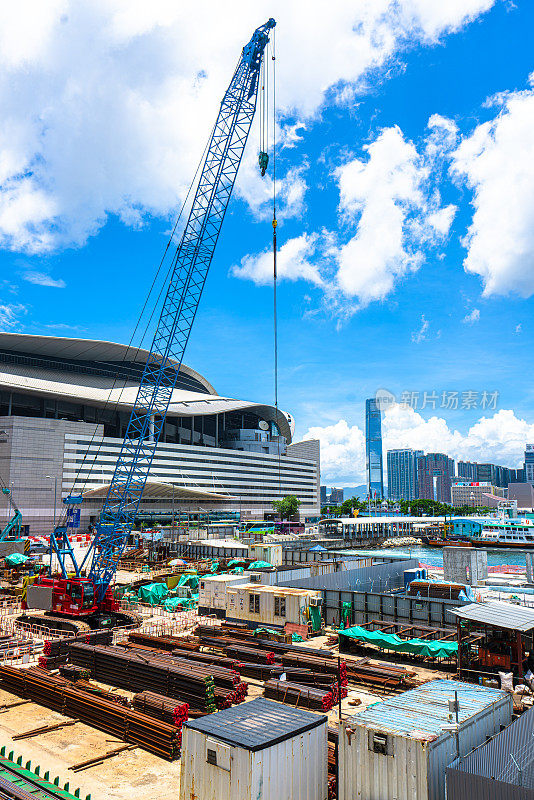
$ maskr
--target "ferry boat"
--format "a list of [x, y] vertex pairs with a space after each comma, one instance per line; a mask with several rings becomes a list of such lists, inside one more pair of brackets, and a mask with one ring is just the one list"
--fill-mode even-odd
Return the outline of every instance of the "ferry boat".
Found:
[[468, 538], [472, 545], [480, 547], [511, 548], [524, 549], [534, 548], [534, 520], [527, 518], [508, 518], [503, 515], [499, 518], [489, 519], [484, 522], [479, 533]]

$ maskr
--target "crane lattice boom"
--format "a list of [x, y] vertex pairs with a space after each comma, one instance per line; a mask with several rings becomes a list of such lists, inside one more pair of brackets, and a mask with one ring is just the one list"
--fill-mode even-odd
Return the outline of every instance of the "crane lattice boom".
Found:
[[174, 255], [170, 282], [123, 443], [104, 505], [94, 543], [90, 575], [101, 600], [114, 575], [118, 559], [122, 552], [135, 519], [138, 507], [164, 423], [199, 303], [256, 109], [259, 73], [270, 29], [276, 24], [271, 18], [267, 23], [257, 29], [243, 50], [232, 79], [222, 101], [189, 215], [180, 243]]

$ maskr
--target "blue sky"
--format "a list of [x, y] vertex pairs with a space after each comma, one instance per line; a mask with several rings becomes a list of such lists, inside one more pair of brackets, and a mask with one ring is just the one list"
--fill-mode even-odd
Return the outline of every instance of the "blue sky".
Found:
[[[363, 401], [380, 390], [417, 393], [417, 407], [395, 406], [384, 418], [386, 446], [410, 446], [518, 466], [525, 441], [534, 437], [534, 397], [528, 374], [534, 275], [534, 93], [528, 79], [534, 69], [529, 38], [534, 22], [532, 3], [483, 0], [443, 4], [437, 0], [341, 4], [326, 20], [324, 4], [307, 4], [306, 20], [280, 3], [230, 4], [232, 13], [206, 21], [201, 8], [177, 12], [165, 1], [148, 10], [134, 4], [73, 4], [57, 0], [44, 10], [37, 3], [35, 27], [26, 32], [15, 12], [0, 43], [0, 96], [6, 121], [0, 135], [0, 239], [3, 283], [0, 298], [0, 323], [5, 330], [128, 341], [165, 245], [167, 233], [194, 172], [222, 93], [242, 45], [265, 16], [277, 17], [278, 140], [280, 280], [279, 293], [280, 404], [296, 418], [297, 436], [321, 437], [324, 482], [351, 486], [363, 481]], [[258, 134], [254, 129], [184, 361], [206, 375], [220, 394], [265, 402], [273, 401], [272, 288], [268, 282], [270, 236], [270, 183], [256, 169]], [[443, 408], [442, 393], [458, 393], [458, 408]], [[485, 409], [483, 392], [499, 394]], [[425, 392], [438, 398], [420, 408]], [[465, 408], [469, 391], [476, 407]]]

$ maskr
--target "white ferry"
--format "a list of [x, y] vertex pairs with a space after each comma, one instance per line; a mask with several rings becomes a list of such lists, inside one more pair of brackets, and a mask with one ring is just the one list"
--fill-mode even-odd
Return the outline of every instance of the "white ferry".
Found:
[[503, 515], [499, 518], [489, 519], [483, 523], [479, 533], [468, 538], [473, 545], [484, 547], [511, 548], [525, 549], [534, 548], [534, 520], [527, 518], [508, 518]]

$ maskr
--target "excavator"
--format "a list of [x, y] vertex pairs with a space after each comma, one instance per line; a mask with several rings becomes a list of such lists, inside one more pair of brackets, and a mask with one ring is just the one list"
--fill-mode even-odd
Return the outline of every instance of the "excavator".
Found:
[[[82, 632], [103, 627], [140, 622], [136, 615], [120, 611], [111, 587], [121, 557], [132, 529], [156, 448], [160, 437], [205, 283], [256, 110], [260, 77], [270, 33], [277, 23], [271, 19], [257, 28], [242, 51], [232, 78], [223, 98], [209, 141], [186, 224], [180, 241], [174, 253], [164, 301], [122, 446], [94, 536], [81, 565], [77, 560], [69, 539], [69, 520], [75, 518], [79, 497], [66, 498], [67, 524], [52, 533], [50, 546], [59, 563], [61, 575], [38, 576], [27, 589], [21, 621], [63, 631]], [[267, 165], [264, 153], [259, 165], [263, 175]]]

